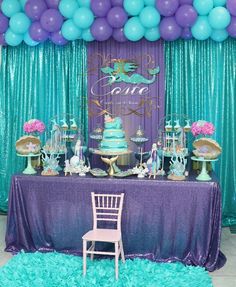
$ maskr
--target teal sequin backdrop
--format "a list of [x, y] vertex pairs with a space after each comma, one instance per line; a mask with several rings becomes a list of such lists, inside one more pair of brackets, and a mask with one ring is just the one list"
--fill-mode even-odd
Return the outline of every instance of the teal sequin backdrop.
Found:
[[65, 113], [75, 114], [85, 133], [85, 139], [87, 142], [87, 123], [88, 119], [87, 110], [87, 52], [85, 43], [81, 41], [77, 41], [69, 44], [64, 47], [57, 46], [48, 42], [42, 45], [35, 47], [31, 47], [23, 44], [16, 48], [12, 47], [7, 47], [2, 49], [2, 61], [0, 69], [0, 210], [7, 210], [7, 201], [11, 174], [22, 171], [25, 163], [24, 159], [16, 157], [15, 144], [16, 140], [24, 134], [23, 127], [24, 122], [32, 118], [36, 118], [42, 120], [47, 126], [51, 117]]

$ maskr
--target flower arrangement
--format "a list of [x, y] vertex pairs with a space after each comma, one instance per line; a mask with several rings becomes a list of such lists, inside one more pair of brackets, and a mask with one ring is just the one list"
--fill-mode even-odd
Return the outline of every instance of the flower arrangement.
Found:
[[199, 120], [195, 122], [194, 122], [191, 127], [191, 131], [194, 136], [202, 135], [204, 136], [208, 135], [212, 135], [214, 133], [215, 129], [214, 125], [210, 122], [208, 122], [203, 120]]
[[37, 119], [30, 119], [29, 121], [25, 122], [23, 128], [26, 133], [40, 133], [44, 132], [45, 128], [45, 126], [43, 122]]

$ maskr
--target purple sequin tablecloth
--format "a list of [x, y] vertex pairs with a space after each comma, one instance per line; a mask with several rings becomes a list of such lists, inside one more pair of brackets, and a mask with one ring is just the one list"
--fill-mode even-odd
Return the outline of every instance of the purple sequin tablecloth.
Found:
[[122, 220], [122, 231], [125, 254], [127, 258], [142, 257], [161, 262], [180, 261], [187, 264], [203, 266], [208, 270], [212, 271], [223, 266], [226, 260], [225, 256], [220, 251], [221, 223], [221, 193], [217, 181], [199, 182], [192, 178], [182, 182], [169, 181], [164, 179], [159, 180], [139, 179], [133, 177], [124, 179], [106, 178], [95, 178], [88, 176], [83, 178], [76, 176], [59, 176], [53, 177], [13, 175], [9, 200], [9, 207], [6, 237], [6, 251], [14, 253], [23, 250], [32, 252], [37, 250], [46, 251], [56, 250], [76, 254], [81, 254], [82, 248], [82, 235], [92, 228], [92, 213], [90, 192], [125, 193], [124, 206]]

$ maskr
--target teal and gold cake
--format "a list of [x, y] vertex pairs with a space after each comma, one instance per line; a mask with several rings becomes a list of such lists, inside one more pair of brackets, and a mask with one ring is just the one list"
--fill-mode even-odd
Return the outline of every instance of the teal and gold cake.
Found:
[[109, 153], [109, 152], [113, 153], [118, 152], [123, 152], [127, 151], [128, 147], [127, 141], [126, 141], [125, 137], [125, 133], [122, 126], [122, 122], [121, 118], [117, 117], [113, 118], [111, 116], [107, 115], [105, 117], [105, 125], [103, 133], [103, 137], [101, 142], [100, 145], [100, 149], [101, 151]]

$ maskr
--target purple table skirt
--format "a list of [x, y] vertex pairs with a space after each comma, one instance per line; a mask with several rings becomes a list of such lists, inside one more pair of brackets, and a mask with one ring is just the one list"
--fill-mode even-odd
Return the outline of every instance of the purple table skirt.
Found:
[[[137, 179], [133, 177], [124, 179], [106, 178], [94, 178], [87, 176], [83, 178], [76, 176], [61, 176], [53, 177], [14, 175], [12, 179], [9, 201], [9, 207], [6, 237], [6, 251], [15, 253], [21, 250], [32, 252], [37, 250], [44, 251], [50, 251], [55, 250], [75, 254], [82, 254], [82, 235], [92, 228], [92, 213], [90, 192], [125, 193], [122, 221], [122, 235], [126, 258], [142, 257], [161, 262], [179, 261], [188, 264], [202, 266], [211, 271], [222, 267], [226, 261], [225, 257], [220, 251], [221, 223], [221, 193], [217, 181], [205, 182], [198, 182], [190, 177], [187, 181], [179, 182], [164, 180]], [[110, 248], [107, 244], [99, 246], [101, 248]]]

